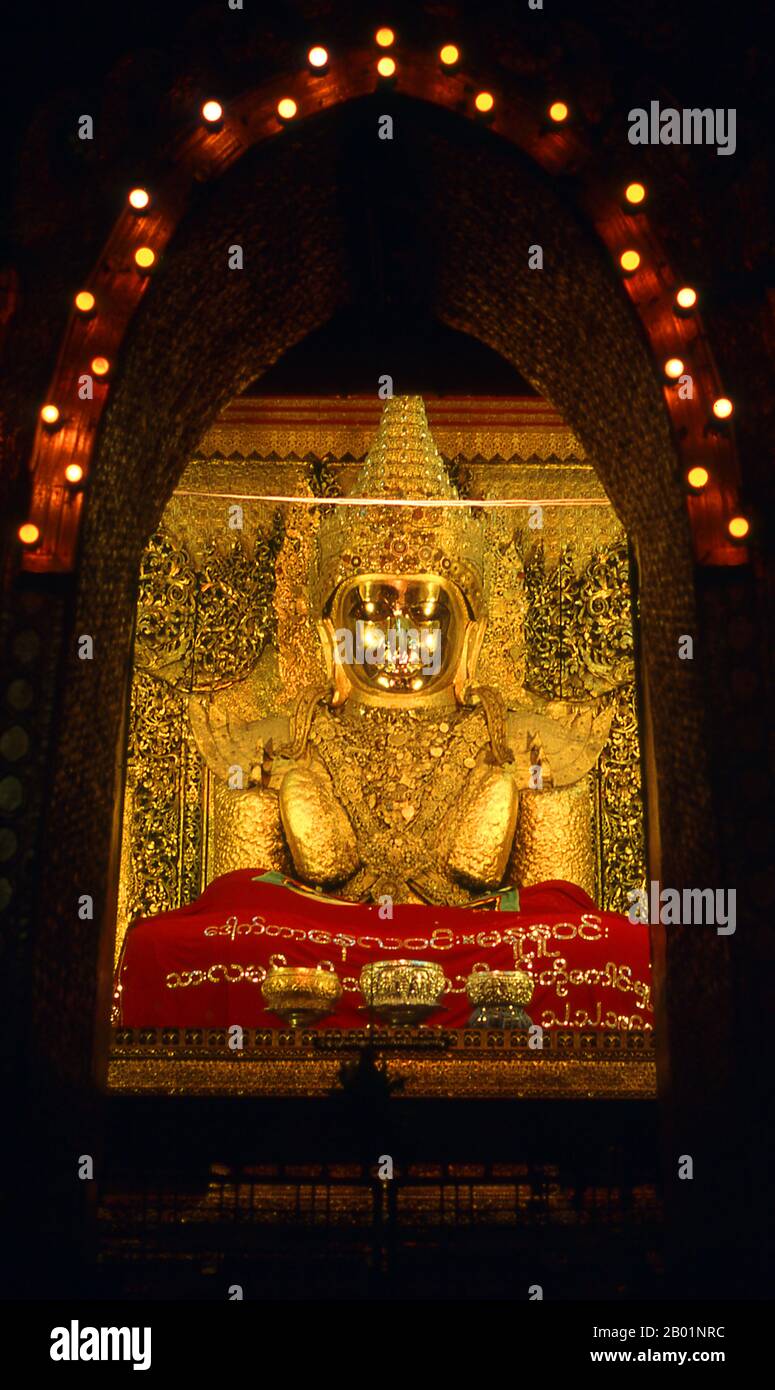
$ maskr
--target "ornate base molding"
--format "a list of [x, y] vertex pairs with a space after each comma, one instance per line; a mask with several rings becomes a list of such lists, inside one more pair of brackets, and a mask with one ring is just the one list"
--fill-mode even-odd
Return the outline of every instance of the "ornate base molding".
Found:
[[653, 1035], [638, 1032], [546, 1031], [542, 1050], [528, 1048], [526, 1033], [518, 1031], [396, 1027], [346, 1031], [309, 1029], [245, 1030], [242, 1049], [230, 1049], [225, 1029], [114, 1029], [107, 1089], [128, 1094], [265, 1096], [306, 1098], [321, 1097], [341, 1088], [342, 1065], [355, 1062], [364, 1048], [370, 1048], [400, 1098], [535, 1098], [646, 1099], [656, 1097]]

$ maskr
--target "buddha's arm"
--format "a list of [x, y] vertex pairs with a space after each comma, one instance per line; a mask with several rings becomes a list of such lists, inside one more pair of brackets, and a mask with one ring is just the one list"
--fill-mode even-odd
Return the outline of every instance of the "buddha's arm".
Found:
[[467, 888], [495, 889], [502, 883], [514, 837], [517, 820], [519, 792], [511, 764], [504, 768], [481, 763], [470, 774], [463, 793], [454, 807], [450, 822], [443, 830], [448, 839], [447, 867], [453, 878]]
[[337, 886], [349, 879], [359, 866], [360, 860], [355, 833], [346, 812], [335, 796], [328, 776], [323, 768], [310, 759], [304, 759], [289, 769], [284, 776], [279, 794], [280, 815], [286, 839], [299, 877], [310, 883], [326, 886]]
[[237, 834], [233, 821], [238, 811], [242, 838], [250, 838], [251, 819], [259, 813], [259, 800], [268, 793], [274, 807], [278, 809], [282, 832], [296, 872], [304, 882], [325, 885], [339, 885], [352, 875], [360, 863], [354, 831], [346, 814], [336, 799], [324, 769], [308, 756], [298, 759], [288, 756], [289, 718], [275, 715], [257, 721], [244, 721], [221, 711], [215, 702], [208, 705], [193, 698], [188, 702], [192, 726], [200, 753], [218, 779], [233, 788], [235, 769], [241, 769], [243, 792], [237, 792], [230, 824], [232, 840]]
[[594, 703], [578, 705], [558, 701], [544, 706], [542, 710], [510, 712], [507, 729], [510, 745], [514, 752], [513, 772], [520, 788], [520, 810], [506, 878], [525, 886], [556, 877], [574, 882], [595, 895], [595, 863], [592, 833], [592, 801], [586, 774], [595, 766], [608, 738], [612, 717], [611, 709], [600, 712]]
[[[521, 854], [520, 868], [528, 881], [536, 881], [530, 861], [536, 858], [535, 847], [541, 852], [536, 862], [543, 862], [545, 848], [535, 830], [524, 835], [524, 844], [515, 847], [521, 793], [538, 800], [551, 821], [568, 817], [569, 809], [578, 820], [575, 800], [570, 808], [563, 803], [597, 760], [608, 736], [612, 716], [611, 711], [600, 712], [594, 704], [572, 705], [562, 702], [539, 706], [537, 699], [534, 706], [505, 712], [499, 729], [512, 759], [501, 763], [493, 760], [493, 746], [473, 770], [445, 831], [448, 838], [447, 866], [454, 879], [468, 887], [490, 888], [500, 886], [510, 860], [517, 849]], [[531, 799], [524, 809], [535, 815], [535, 805]], [[545, 826], [549, 840], [553, 838], [548, 820]]]

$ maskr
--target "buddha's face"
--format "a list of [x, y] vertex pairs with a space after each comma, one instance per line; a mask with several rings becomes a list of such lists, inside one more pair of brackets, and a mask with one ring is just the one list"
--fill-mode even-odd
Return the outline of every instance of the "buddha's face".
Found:
[[361, 576], [343, 585], [335, 597], [330, 617], [335, 664], [343, 669], [354, 693], [407, 705], [451, 687], [459, 668], [469, 619], [464, 599], [455, 585], [437, 576], [376, 574]]

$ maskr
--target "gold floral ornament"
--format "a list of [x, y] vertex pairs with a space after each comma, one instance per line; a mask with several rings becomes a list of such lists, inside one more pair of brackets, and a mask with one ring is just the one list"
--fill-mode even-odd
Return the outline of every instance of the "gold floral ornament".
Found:
[[135, 658], [138, 666], [174, 681], [181, 678], [186, 682], [190, 677], [192, 636], [196, 606], [196, 575], [188, 552], [167, 533], [160, 530], [152, 536], [143, 555], [140, 568], [135, 646]]
[[211, 539], [205, 546], [202, 566], [197, 570], [187, 549], [162, 529], [151, 538], [141, 561], [136, 636], [136, 665], [180, 688], [202, 691], [221, 688], [247, 676], [275, 635], [276, 619], [272, 601], [275, 581], [275, 560], [283, 539], [283, 524], [279, 511], [267, 532], [258, 532], [251, 548], [238, 537], [226, 545]]
[[202, 886], [203, 830], [203, 761], [197, 749], [188, 715], [189, 692], [224, 688], [254, 669], [263, 651], [272, 646], [276, 623], [272, 601], [275, 579], [274, 558], [284, 535], [279, 512], [246, 544], [241, 537], [218, 545], [210, 539], [198, 564], [173, 529], [160, 528], [149, 540], [140, 565], [135, 644], [135, 665], [130, 710], [120, 917], [122, 924], [138, 915], [152, 915], [195, 899]]
[[552, 697], [584, 699], [593, 696], [607, 695], [633, 679], [633, 619], [626, 544], [620, 543], [599, 549], [577, 575], [573, 548], [564, 545], [557, 565], [547, 571], [543, 546], [539, 541], [523, 550], [528, 610], [526, 622], [527, 680], [533, 690]]
[[194, 643], [194, 689], [210, 690], [231, 684], [249, 674], [262, 652], [274, 635], [276, 619], [272, 603], [275, 561], [282, 539], [282, 521], [278, 512], [269, 534], [256, 536], [251, 555], [238, 539], [223, 553], [213, 541], [209, 544], [198, 584], [197, 622]]

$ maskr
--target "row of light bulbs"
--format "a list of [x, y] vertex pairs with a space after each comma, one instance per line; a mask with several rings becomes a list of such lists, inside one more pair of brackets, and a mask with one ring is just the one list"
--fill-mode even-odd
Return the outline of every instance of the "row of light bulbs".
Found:
[[[697, 306], [698, 296], [694, 287], [683, 286], [674, 293], [674, 308], [681, 316], [689, 313]], [[200, 114], [205, 125], [213, 129], [220, 127], [224, 117], [223, 105], [213, 98], [203, 102]], [[694, 464], [686, 473], [686, 482], [693, 493], [700, 493], [710, 480], [710, 474], [704, 466]], [[128, 193], [128, 206], [138, 215], [147, 212], [151, 204], [150, 192], [137, 186]], [[619, 255], [619, 266], [626, 277], [632, 277], [641, 266], [641, 256], [636, 249], [626, 249]], [[624, 202], [631, 208], [640, 208], [646, 200], [647, 190], [641, 182], [631, 182], [624, 190]], [[156, 264], [156, 254], [150, 246], [142, 245], [133, 254], [139, 273], [148, 274]], [[81, 290], [75, 295], [74, 306], [81, 315], [87, 318], [96, 312], [96, 298], [90, 290]], [[41, 407], [40, 419], [49, 431], [57, 430], [62, 423], [59, 408], [52, 402]], [[292, 97], [283, 97], [276, 104], [276, 115], [282, 123], [291, 121], [298, 114], [298, 105]], [[459, 63], [461, 54], [457, 45], [449, 43], [439, 48], [438, 57], [443, 68], [453, 68]], [[490, 116], [494, 111], [495, 99], [492, 93], [482, 90], [474, 98], [474, 108], [481, 116]], [[321, 71], [328, 66], [329, 53], [322, 45], [309, 48], [307, 59], [312, 68]], [[744, 516], [736, 515], [728, 523], [729, 535], [736, 540], [743, 540], [749, 534], [750, 524]], [[727, 421], [733, 413], [733, 402], [726, 397], [717, 397], [712, 404], [713, 416], [720, 422]], [[681, 358], [671, 357], [665, 363], [663, 369], [667, 379], [675, 383], [684, 375], [685, 365]], [[559, 100], [551, 103], [547, 112], [549, 119], [556, 124], [562, 124], [569, 116], [569, 105]], [[380, 27], [374, 35], [376, 45], [384, 51], [395, 44], [396, 33], [388, 27]], [[19, 538], [26, 546], [34, 545], [39, 540], [39, 528], [29, 521], [19, 528]], [[376, 64], [379, 77], [390, 78], [396, 74], [396, 61], [384, 52]], [[110, 375], [110, 362], [103, 356], [96, 356], [91, 363], [92, 375], [104, 380]], [[72, 463], [65, 467], [65, 479], [75, 487], [83, 481], [84, 471], [80, 464]]]
[[[697, 307], [698, 293], [693, 287], [683, 286], [676, 291], [674, 298], [674, 309], [684, 317]], [[699, 493], [707, 486], [710, 476], [708, 469], [701, 465], [693, 465], [686, 472], [686, 481], [693, 493]], [[645, 186], [639, 182], [633, 182], [625, 188], [624, 199], [629, 206], [635, 208], [642, 206], [648, 195]], [[679, 357], [670, 357], [662, 366], [667, 381], [676, 384], [685, 373], [685, 362]], [[619, 262], [622, 270], [626, 276], [633, 275], [641, 265], [641, 255], [634, 249], [627, 249], [620, 255]], [[733, 414], [733, 403], [728, 397], [718, 397], [712, 402], [713, 417], [722, 422], [728, 420]], [[747, 519], [738, 515], [731, 519], [728, 527], [730, 535], [735, 539], [744, 539], [750, 528]]]

